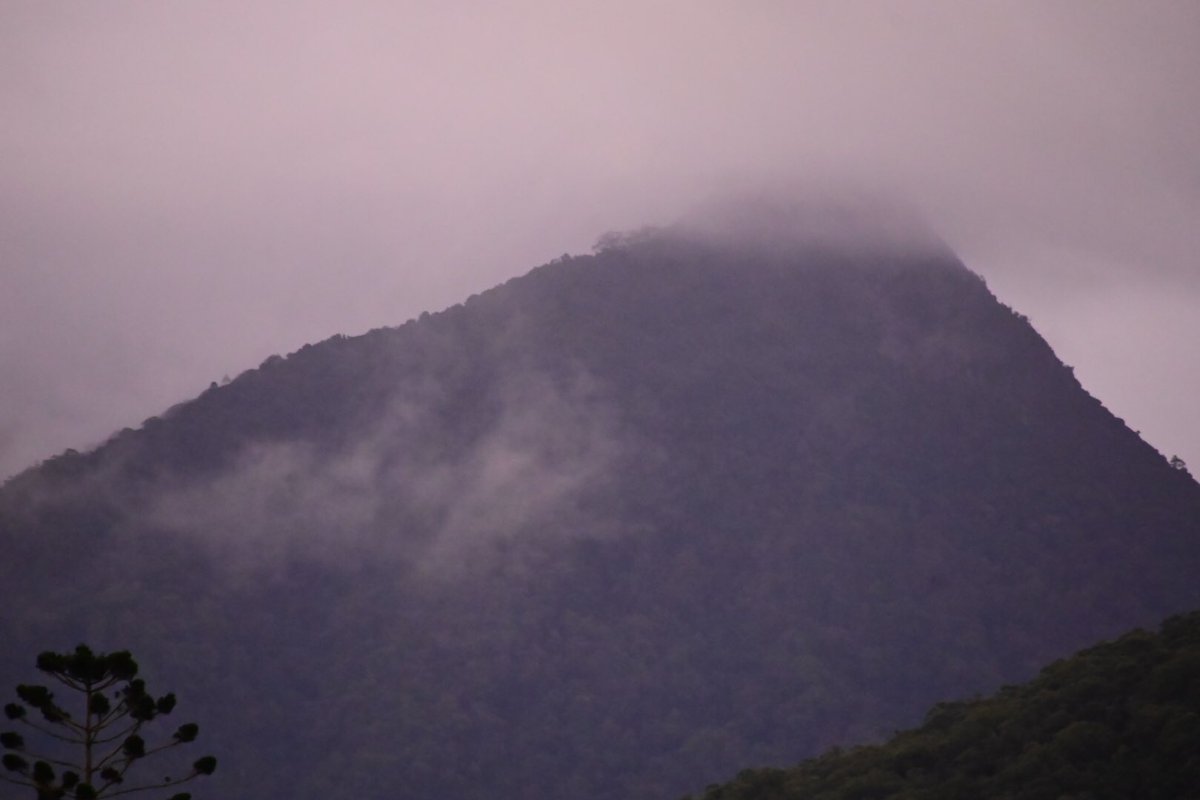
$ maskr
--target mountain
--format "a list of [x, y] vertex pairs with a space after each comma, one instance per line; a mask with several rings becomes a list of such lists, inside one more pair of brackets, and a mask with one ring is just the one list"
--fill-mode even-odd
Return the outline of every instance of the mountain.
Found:
[[836, 744], [860, 743], [916, 722], [931, 703], [1028, 678], [1042, 664], [1089, 643], [1200, 605], [1200, 487], [1089, 396], [1025, 319], [1003, 305], [943, 246], [919, 238], [886, 236], [782, 237], [776, 220], [744, 237], [680, 227], [606, 238], [595, 255], [563, 258], [439, 313], [360, 336], [335, 338], [265, 363], [85, 453], [68, 452], [12, 479], [0, 492], [3, 686], [29, 680], [34, 653], [76, 645], [133, 650], [152, 684], [175, 689], [222, 765], [204, 792], [235, 799], [288, 794], [293, 797], [665, 798], [692, 791], [747, 765], [791, 763]]
[[1066, 797], [1086, 797], [1101, 800], [1191, 800], [1200, 788], [1200, 760], [1194, 749], [1200, 734], [1200, 612], [1168, 619], [1157, 634], [1139, 630], [1046, 667], [1036, 680], [1020, 686], [1007, 686], [990, 698], [935, 705], [920, 728], [900, 733], [883, 745], [831, 752], [791, 769], [744, 770], [730, 783], [709, 787], [703, 800], [838, 800], [869, 797], [881, 800], [936, 800], [940, 798], [1051, 800]]

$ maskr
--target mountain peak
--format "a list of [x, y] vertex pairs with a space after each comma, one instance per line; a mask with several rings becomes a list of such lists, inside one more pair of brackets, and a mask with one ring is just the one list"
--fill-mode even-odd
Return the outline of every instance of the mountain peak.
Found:
[[270, 775], [291, 774], [297, 797], [374, 796], [383, 784], [446, 800], [563, 796], [646, 800], [677, 795], [752, 763], [781, 763], [914, 722], [929, 702], [994, 688], [1086, 643], [1200, 604], [1200, 489], [1091, 398], [1022, 317], [998, 303], [980, 280], [898, 214], [814, 210], [799, 201], [762, 211], [750, 201], [698, 221], [616, 238], [596, 253], [549, 264], [437, 314], [354, 338], [339, 337], [275, 358], [99, 449], [32, 470], [0, 492], [0, 583], [11, 590], [0, 636], [14, 653], [98, 638], [189, 674], [215, 737], [256, 767], [219, 789], [234, 800], [271, 794]]
[[681, 219], [677, 226], [680, 231], [705, 241], [750, 251], [783, 252], [817, 248], [878, 255], [953, 255], [915, 205], [899, 197], [876, 192], [846, 188], [838, 190], [797, 187], [760, 186], [740, 190], [712, 198], [697, 205]]

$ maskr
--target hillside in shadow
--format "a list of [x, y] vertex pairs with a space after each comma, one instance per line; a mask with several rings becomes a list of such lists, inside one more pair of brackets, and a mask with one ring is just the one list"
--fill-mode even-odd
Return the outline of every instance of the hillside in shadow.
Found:
[[13, 479], [0, 491], [2, 685], [28, 680], [34, 653], [87, 642], [100, 650], [131, 648], [155, 684], [177, 690], [223, 765], [204, 791], [236, 800], [275, 795], [282, 775], [293, 797], [671, 798], [754, 764], [783, 764], [915, 724], [931, 703], [1030, 678], [1039, 666], [1089, 643], [1200, 605], [1200, 487], [1089, 396], [1025, 319], [996, 300], [982, 281], [942, 247], [869, 247], [794, 242], [762, 248], [673, 229], [611, 238], [593, 255], [560, 259], [439, 313], [356, 337], [337, 337], [266, 362], [88, 453], [69, 452]]

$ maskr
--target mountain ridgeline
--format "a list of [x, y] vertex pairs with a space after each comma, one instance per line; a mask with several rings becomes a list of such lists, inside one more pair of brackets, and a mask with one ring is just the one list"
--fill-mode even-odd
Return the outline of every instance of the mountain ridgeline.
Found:
[[755, 764], [789, 764], [836, 744], [860, 743], [915, 723], [932, 702], [994, 689], [1086, 644], [1200, 605], [1200, 488], [1088, 395], [1030, 325], [942, 247], [756, 246], [689, 235], [680, 228], [611, 239], [594, 255], [561, 259], [440, 313], [356, 337], [338, 337], [268, 361], [88, 453], [66, 453], [9, 481], [0, 494], [6, 686], [29, 678], [20, 654], [88, 642], [100, 650], [133, 649], [157, 685], [171, 679], [223, 763], [206, 790], [236, 800], [275, 795], [282, 780], [292, 797], [587, 798], [597, 800], [674, 798]]

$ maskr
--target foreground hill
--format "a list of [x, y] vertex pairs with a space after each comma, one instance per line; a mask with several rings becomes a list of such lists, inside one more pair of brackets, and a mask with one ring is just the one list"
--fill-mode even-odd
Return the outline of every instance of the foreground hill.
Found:
[[913, 724], [935, 700], [997, 688], [1080, 646], [1200, 605], [1200, 488], [1089, 396], [1036, 332], [943, 248], [749, 243], [664, 230], [611, 241], [597, 255], [559, 260], [438, 314], [354, 338], [339, 337], [278, 357], [84, 454], [68, 453], [14, 479], [0, 492], [5, 686], [28, 678], [26, 660], [43, 649], [132, 649], [156, 686], [169, 680], [223, 762], [210, 791], [232, 799], [274, 796], [284, 775], [292, 797], [639, 798], [677, 796], [751, 763], [784, 763]]
[[850, 798], [913, 800], [1019, 798], [1023, 800], [1056, 800], [1063, 797], [1121, 800], [1188, 800], [1200, 796], [1200, 760], [1195, 743], [1200, 740], [1200, 616], [1199, 612], [1167, 620], [1157, 635], [1139, 630], [1051, 665], [1027, 685], [1006, 687], [988, 699], [935, 705], [920, 728], [900, 733], [883, 745], [832, 752], [791, 769], [745, 770], [730, 784], [709, 787], [703, 800], [844, 800]]

